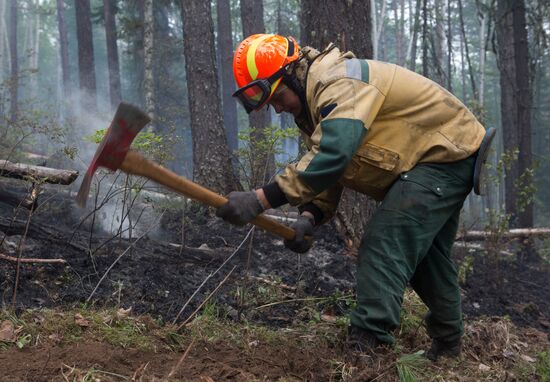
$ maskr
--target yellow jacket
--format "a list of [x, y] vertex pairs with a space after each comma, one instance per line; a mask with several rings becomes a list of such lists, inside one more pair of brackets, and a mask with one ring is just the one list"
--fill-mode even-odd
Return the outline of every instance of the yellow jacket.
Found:
[[312, 201], [323, 213], [325, 221], [332, 216], [337, 206], [343, 185], [368, 195], [377, 200], [381, 200], [400, 173], [410, 170], [418, 163], [428, 162], [439, 163], [458, 161], [474, 154], [480, 146], [485, 130], [472, 113], [456, 97], [436, 83], [418, 74], [396, 65], [373, 60], [359, 60], [350, 52], [342, 53], [336, 48], [326, 50], [310, 65], [306, 80], [306, 97], [312, 125], [314, 130], [310, 137], [304, 136], [309, 152], [298, 162], [287, 167], [275, 180], [291, 205], [302, 205]]

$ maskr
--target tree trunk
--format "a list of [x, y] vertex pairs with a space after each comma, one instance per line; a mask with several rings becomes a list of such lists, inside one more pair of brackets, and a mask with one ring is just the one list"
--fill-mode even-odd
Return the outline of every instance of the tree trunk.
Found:
[[415, 72], [416, 68], [416, 64], [417, 44], [419, 24], [421, 9], [421, 0], [416, 0], [416, 4], [414, 16], [414, 21], [411, 40], [410, 45], [410, 54], [408, 55], [409, 69]]
[[[379, 18], [376, 11], [376, 0], [371, 0], [370, 5], [371, 8], [370, 13], [371, 18], [369, 31], [372, 36], [371, 38], [372, 42], [372, 55], [368, 56], [378, 60], [380, 57], [380, 42], [383, 36], [383, 30], [385, 23], [385, 17], [387, 4], [387, 0], [383, 0], [382, 7]], [[359, 4], [354, 4], [364, 7], [367, 5], [359, 2]]]
[[[6, 0], [0, 0], [0, 78], [4, 79], [9, 75], [5, 75], [10, 71], [9, 45], [6, 27], [5, 24], [5, 18]], [[5, 119], [5, 92], [3, 88], [0, 92], [0, 119]]]
[[70, 80], [69, 63], [68, 42], [67, 29], [65, 19], [65, 5], [64, 0], [57, 0], [56, 4], [57, 6], [57, 15], [59, 38], [60, 57], [62, 76], [62, 80], [63, 96], [65, 99], [69, 97], [70, 91]]
[[453, 49], [453, 42], [452, 19], [452, 11], [451, 13], [452, 5], [452, 0], [447, 0], [447, 86], [446, 86], [449, 91], [452, 92], [452, 87], [453, 69], [452, 65]]
[[193, 168], [194, 180], [198, 183], [219, 193], [225, 194], [237, 187], [234, 180], [221, 113], [215, 57], [215, 49], [211, 6], [209, 1], [194, 0], [181, 0], [183, 25], [185, 60], [193, 146]]
[[486, 57], [485, 44], [487, 29], [487, 20], [488, 16], [487, 12], [483, 8], [483, 4], [476, 2], [478, 7], [477, 10], [477, 14], [480, 22], [479, 37], [479, 92], [477, 101], [480, 111], [483, 107], [484, 103], [485, 75], [485, 62]]
[[497, 30], [498, 52], [498, 65], [500, 72], [502, 122], [505, 153], [511, 153], [518, 150], [518, 160], [512, 160], [506, 171], [505, 186], [505, 198], [506, 212], [511, 215], [511, 227], [528, 227], [533, 225], [532, 183], [531, 123], [531, 108], [532, 98], [529, 71], [528, 42], [525, 16], [525, 5], [523, 1], [497, 0]]
[[31, 33], [29, 41], [30, 41], [30, 49], [29, 66], [33, 73], [30, 78], [29, 84], [30, 90], [30, 98], [35, 101], [39, 93], [38, 84], [38, 65], [40, 49], [40, 19], [39, 4], [38, 0], [34, 0], [32, 4], [33, 10], [33, 20], [29, 22], [31, 26], [30, 31]]
[[92, 113], [97, 112], [96, 85], [93, 42], [90, 5], [90, 0], [75, 0], [75, 4], [78, 51], [78, 61], [79, 81], [81, 104], [82, 110]]
[[402, 65], [403, 58], [402, 57], [402, 39], [401, 30], [400, 26], [401, 22], [399, 15], [399, 7], [398, 0], [392, 0], [392, 6], [394, 15], [395, 31], [395, 42], [396, 62], [398, 65]]
[[235, 84], [232, 73], [233, 49], [231, 13], [229, 0], [217, 0], [217, 14], [218, 36], [217, 34], [218, 49], [220, 56], [220, 66], [222, 91], [223, 118], [229, 149], [233, 152], [238, 149], [238, 131], [236, 102], [232, 95], [235, 90]]
[[132, 14], [133, 17], [131, 23], [133, 26], [131, 32], [131, 42], [132, 46], [131, 51], [132, 58], [131, 63], [132, 67], [130, 72], [132, 73], [131, 82], [131, 90], [128, 94], [132, 96], [134, 102], [141, 105], [145, 105], [144, 88], [144, 17], [144, 0], [135, 0], [135, 8]]
[[19, 77], [17, 43], [17, 31], [18, 17], [17, 0], [11, 0], [10, 7], [10, 33], [9, 40], [11, 64], [10, 98], [10, 120], [13, 124], [17, 121], [18, 109], [18, 91]]
[[433, 44], [433, 50], [432, 54], [433, 60], [433, 66], [434, 72], [431, 78], [442, 86], [445, 86], [445, 74], [443, 68], [443, 47], [445, 38], [444, 27], [444, 20], [442, 12], [442, 7], [443, 5], [442, 0], [435, 0], [434, 6], [435, 22], [435, 34], [432, 38]]
[[[277, 5], [277, 33], [283, 36], [287, 36], [291, 35], [290, 29], [288, 23], [288, 19], [283, 18], [283, 0], [278, 0]], [[280, 126], [284, 129], [289, 127], [294, 126], [294, 119], [291, 113], [280, 113]], [[289, 138], [285, 144], [290, 142]]]
[[[305, 29], [306, 33], [302, 38], [304, 45], [311, 45], [318, 49], [324, 49], [330, 42], [334, 42], [342, 51], [351, 50], [359, 57], [364, 58], [373, 58], [373, 46], [371, 36], [372, 32], [370, 2], [355, 1], [343, 2], [335, 0], [320, 2], [309, 0], [304, 0], [302, 3], [302, 20], [305, 24]], [[385, 7], [384, 6], [379, 20], [384, 20]]]
[[[306, 44], [315, 47], [324, 48], [329, 42], [333, 41], [339, 44], [342, 50], [351, 50], [360, 58], [371, 58], [373, 54], [370, 2], [347, 2], [345, 7], [340, 1], [335, 0], [320, 2], [313, 0], [302, 0], [302, 20], [306, 34], [302, 38]], [[342, 195], [336, 217], [337, 226], [342, 234], [349, 239], [351, 245], [358, 247], [366, 225], [377, 204], [365, 195], [346, 189]]]
[[405, 0], [400, 0], [400, 18], [398, 30], [399, 30], [399, 36], [400, 36], [398, 44], [400, 50], [400, 54], [398, 58], [398, 64], [402, 66], [406, 65], [405, 64], [405, 52], [403, 52], [404, 47], [405, 35]]
[[[256, 146], [266, 139], [265, 132], [265, 128], [270, 125], [271, 121], [269, 109], [265, 107], [261, 110], [252, 112], [249, 116], [249, 122], [252, 133], [250, 137], [252, 151], [250, 155], [252, 159], [251, 168], [251, 187], [257, 187], [269, 182], [274, 171], [274, 154], [264, 152]], [[265, 26], [263, 18], [263, 0], [240, 0], [243, 35], [244, 38], [257, 33], [265, 33]]]
[[5, 70], [10, 67], [9, 50], [9, 45], [7, 33], [7, 29], [5, 24], [5, 20], [6, 0], [0, 0], [0, 67], [3, 69], [0, 69], [0, 75], [3, 78]]
[[470, 59], [468, 42], [466, 34], [463, 16], [463, 9], [462, 0], [458, 0], [459, 16], [460, 21], [461, 33], [465, 51], [466, 60], [468, 64], [468, 68], [470, 80], [472, 91], [472, 95], [475, 101], [478, 97], [478, 93], [476, 85], [476, 81], [472, 64]]
[[154, 46], [154, 23], [153, 0], [144, 0], [144, 37], [143, 41], [144, 53], [144, 81], [145, 103], [146, 112], [151, 118], [153, 123], [149, 127], [150, 130], [154, 130], [155, 112], [154, 74], [153, 59], [155, 51]]
[[429, 78], [428, 54], [428, 33], [427, 28], [428, 30], [428, 19], [427, 0], [423, 0], [422, 11], [422, 18], [423, 22], [422, 33], [422, 75]]
[[117, 34], [115, 12], [116, 0], [104, 0], [103, 4], [106, 39], [109, 86], [109, 92], [111, 107], [113, 110], [117, 107], [121, 100], [121, 85], [120, 78], [119, 59], [117, 45]]

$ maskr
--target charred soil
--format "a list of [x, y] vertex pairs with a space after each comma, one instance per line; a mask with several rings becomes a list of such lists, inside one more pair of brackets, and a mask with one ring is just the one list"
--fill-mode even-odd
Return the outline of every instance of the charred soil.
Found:
[[[31, 334], [32, 344], [18, 351], [16, 346], [0, 346], [0, 362], [6, 366], [6, 380], [77, 380], [92, 369], [104, 380], [118, 380], [116, 374], [131, 378], [134, 372], [148, 378], [166, 376], [191, 344], [188, 334], [201, 324], [201, 317], [210, 314], [230, 326], [239, 324], [240, 340], [229, 340], [234, 332], [217, 337], [202, 332], [173, 376], [185, 380], [343, 380], [364, 374], [365, 360], [342, 351], [341, 340], [345, 334], [345, 316], [353, 304], [355, 260], [333, 226], [327, 225], [317, 230], [315, 245], [307, 255], [297, 255], [285, 249], [282, 240], [263, 232], [234, 227], [209, 216], [204, 210], [161, 212], [151, 228], [134, 232], [132, 237], [115, 237], [91, 226], [91, 216], [81, 225], [81, 217], [71, 214], [77, 208], [63, 196], [52, 194], [47, 204], [33, 215], [27, 228], [28, 213], [19, 210], [14, 220], [12, 209], [0, 203], [0, 253], [27, 258], [64, 259], [68, 264], [21, 264], [16, 299], [16, 310], [9, 320], [13, 321], [30, 311], [83, 309], [83, 313], [105, 309], [131, 309], [132, 315], [152, 317], [158, 327], [172, 327], [180, 339], [176, 349], [160, 334], [148, 348], [123, 347], [83, 333], [79, 340], [38, 339]], [[493, 261], [482, 251], [468, 253], [458, 250], [457, 257], [460, 266], [467, 258], [471, 264], [463, 285], [463, 308], [469, 324], [505, 325], [509, 331], [529, 344], [531, 352], [544, 351], [550, 331], [550, 290], [547, 286], [549, 268], [542, 264], [520, 266], [512, 260]], [[397, 336], [401, 351], [411, 353], [426, 347], [430, 341], [419, 325], [412, 329], [401, 327]], [[12, 301], [16, 267], [14, 263], [0, 259], [0, 286], [3, 307], [8, 308]], [[378, 363], [378, 368], [370, 364], [371, 371], [388, 374], [380, 380], [393, 380], [396, 372], [384, 372]], [[257, 334], [264, 329], [279, 336], [278, 340], [268, 340]], [[485, 316], [509, 316], [513, 324], [499, 318], [485, 320]], [[396, 352], [389, 352], [390, 364], [397, 365]], [[306, 330], [310, 325], [323, 327], [320, 332]], [[174, 329], [184, 320], [190, 323], [179, 330]], [[501, 359], [510, 342], [499, 349]], [[209, 295], [218, 287], [216, 293], [203, 305]], [[477, 364], [485, 357], [477, 354]], [[498, 371], [505, 373], [512, 373], [509, 368]], [[200, 317], [193, 314], [200, 307]]]

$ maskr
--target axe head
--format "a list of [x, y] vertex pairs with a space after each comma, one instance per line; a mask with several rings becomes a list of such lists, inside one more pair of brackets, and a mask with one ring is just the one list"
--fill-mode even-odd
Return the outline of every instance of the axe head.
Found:
[[98, 167], [104, 167], [114, 171], [118, 169], [122, 163], [127, 153], [134, 138], [141, 130], [146, 125], [150, 122], [150, 118], [141, 110], [137, 107], [133, 105], [125, 103], [120, 103], [117, 109], [114, 117], [93, 158], [91, 163], [84, 177], [80, 188], [76, 198], [77, 204], [84, 208], [86, 204], [93, 176]]

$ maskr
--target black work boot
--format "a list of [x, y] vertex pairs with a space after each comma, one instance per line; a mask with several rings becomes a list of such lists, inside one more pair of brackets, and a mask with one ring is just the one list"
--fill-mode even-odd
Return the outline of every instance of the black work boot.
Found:
[[458, 357], [461, 353], [461, 338], [453, 341], [444, 341], [437, 339], [433, 339], [430, 349], [426, 352], [425, 356], [432, 361], [436, 361], [440, 357]]
[[386, 343], [379, 341], [373, 333], [358, 326], [350, 325], [348, 329], [347, 337], [345, 343], [345, 347], [350, 350], [355, 351], [366, 353], [372, 352], [377, 348], [385, 344]]

